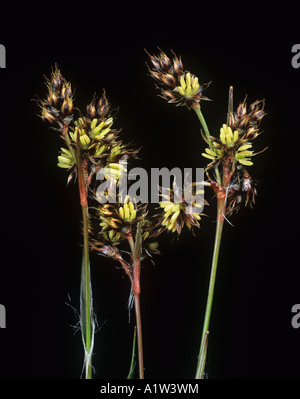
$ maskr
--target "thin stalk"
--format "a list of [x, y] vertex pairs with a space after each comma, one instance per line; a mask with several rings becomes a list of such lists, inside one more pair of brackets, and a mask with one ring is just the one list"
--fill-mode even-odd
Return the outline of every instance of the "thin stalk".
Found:
[[81, 315], [82, 335], [85, 353], [85, 379], [92, 379], [92, 351], [93, 333], [94, 331], [92, 317], [92, 301], [91, 282], [90, 273], [89, 250], [88, 214], [87, 193], [87, 186], [85, 176], [85, 172], [84, 168], [87, 166], [82, 162], [79, 142], [77, 139], [76, 148], [76, 161], [78, 177], [78, 186], [80, 198], [80, 202], [82, 211], [83, 231], [83, 259], [81, 279]]
[[131, 250], [132, 256], [134, 259], [135, 249], [135, 245], [133, 237], [131, 233], [132, 232], [128, 233], [126, 237], [129, 244]]
[[[193, 108], [201, 124], [206, 137], [210, 147], [213, 148], [213, 143], [210, 137], [211, 137], [209, 130], [204, 117], [202, 113], [200, 105], [197, 105], [199, 106]], [[216, 167], [215, 169], [216, 181], [219, 183], [217, 184], [221, 184], [221, 179], [218, 167]]]
[[133, 262], [133, 280], [132, 284], [134, 297], [135, 311], [136, 320], [137, 336], [138, 349], [139, 371], [139, 379], [144, 379], [144, 367], [143, 350], [142, 327], [141, 313], [140, 300], [140, 294], [141, 290], [140, 285], [140, 271], [141, 267], [140, 256], [141, 246], [142, 232], [141, 221], [137, 225], [137, 230], [135, 243], [131, 233], [127, 234], [127, 239], [129, 243], [132, 252]]
[[[198, 379], [202, 379], [204, 374], [207, 350], [208, 342], [209, 326], [211, 314], [213, 299], [216, 276], [219, 252], [224, 221], [225, 201], [224, 195], [218, 195], [217, 214], [217, 221], [215, 237], [213, 256], [212, 260], [211, 271], [208, 294], [205, 314], [202, 335], [195, 378]], [[213, 148], [213, 143], [211, 139], [210, 133], [204, 117], [201, 111], [200, 105], [193, 108], [201, 124], [210, 147]], [[221, 176], [218, 167], [215, 167], [216, 182], [221, 186]]]
[[204, 375], [205, 366], [206, 362], [206, 358], [208, 341], [209, 332], [208, 330], [205, 334], [204, 338], [202, 340], [201, 352], [201, 356], [199, 356], [199, 364], [198, 368], [201, 370], [200, 375]]
[[76, 154], [71, 144], [70, 138], [68, 134], [68, 125], [64, 125], [61, 132], [64, 139], [68, 147], [68, 148], [72, 155], [75, 160], [76, 158]]
[[144, 379], [144, 369], [143, 350], [142, 329], [141, 317], [140, 302], [140, 294], [134, 294], [135, 311], [136, 317], [137, 330], [138, 346], [138, 350], [139, 370], [139, 379]]
[[89, 260], [89, 249], [88, 226], [88, 219], [87, 206], [82, 206], [83, 232], [83, 246], [84, 244], [83, 253], [83, 294], [84, 298], [83, 300], [85, 309], [84, 310], [84, 325], [85, 329], [84, 333], [85, 341], [85, 352], [87, 356], [85, 360], [85, 373], [86, 379], [92, 379], [92, 362], [91, 358], [92, 340], [92, 332], [91, 309], [91, 300], [92, 302], [91, 293], [90, 267]]
[[[217, 222], [215, 235], [214, 248], [211, 269], [208, 294], [205, 313], [202, 335], [196, 372], [195, 379], [203, 379], [207, 352], [209, 328], [212, 308], [218, 261], [223, 228], [226, 209], [226, 195], [227, 189], [232, 177], [234, 160], [232, 156], [228, 156], [223, 163], [223, 173], [222, 180], [217, 166], [215, 169], [215, 173], [218, 186], [217, 199]], [[200, 105], [194, 109], [204, 130], [207, 140], [211, 147], [213, 146], [208, 128], [200, 108]], [[233, 109], [233, 87], [230, 85], [229, 92], [227, 123], [228, 125]]]
[[218, 187], [217, 198], [217, 221], [213, 256], [211, 270], [208, 295], [206, 308], [201, 342], [195, 379], [202, 379], [204, 374], [205, 362], [207, 347], [207, 343], [204, 342], [206, 335], [209, 331], [209, 327], [214, 291], [219, 253], [219, 252], [226, 209], [226, 192], [231, 179], [234, 168], [232, 168], [233, 160], [233, 156], [229, 155], [223, 162], [223, 168], [222, 187]]
[[204, 374], [205, 362], [207, 347], [207, 341], [205, 344], [208, 334], [213, 300], [215, 284], [219, 253], [223, 227], [224, 221], [224, 217], [225, 199], [223, 198], [218, 200], [217, 213], [217, 223], [215, 237], [213, 257], [212, 261], [210, 278], [208, 294], [205, 315], [203, 327], [201, 343], [199, 353], [199, 355], [195, 379], [202, 379]]
[[213, 145], [212, 141], [210, 137], [210, 133], [208, 128], [204, 117], [202, 113], [200, 105], [197, 107], [195, 107], [193, 108], [202, 126], [207, 139], [209, 143], [210, 147], [213, 147]]

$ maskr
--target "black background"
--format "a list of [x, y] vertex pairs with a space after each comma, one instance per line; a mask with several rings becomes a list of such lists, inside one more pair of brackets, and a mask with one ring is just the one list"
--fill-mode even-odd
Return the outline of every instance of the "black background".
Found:
[[[7, 14], [7, 23], [1, 32], [0, 40], [7, 50], [7, 68], [0, 71], [1, 161], [1, 241], [0, 300], [7, 310], [7, 328], [0, 330], [0, 377], [34, 379], [80, 378], [83, 358], [80, 332], [70, 327], [77, 324], [80, 277], [80, 210], [76, 185], [66, 186], [66, 172], [55, 165], [61, 141], [37, 115], [39, 111], [34, 99], [45, 95], [44, 75], [49, 76], [55, 61], [75, 89], [76, 106], [84, 108], [95, 92], [100, 95], [104, 87], [113, 107], [119, 107], [116, 123], [125, 142], [133, 142], [142, 147], [141, 167], [203, 167], [203, 144], [196, 115], [183, 107], [177, 108], [160, 99], [146, 68], [147, 56], [144, 49], [157, 54], [157, 45], [170, 55], [170, 49], [181, 55], [185, 68], [198, 76], [201, 82], [213, 81], [205, 94], [213, 100], [202, 108], [211, 132], [217, 134], [226, 117], [228, 89], [233, 84], [235, 107], [247, 93], [249, 103], [265, 97], [267, 114], [262, 123], [263, 134], [255, 141], [255, 151], [269, 145], [269, 150], [256, 157], [251, 173], [259, 182], [257, 202], [254, 209], [241, 209], [224, 228], [210, 331], [207, 370], [209, 379], [299, 378], [300, 331], [291, 326], [291, 307], [300, 301], [299, 285], [300, 277], [298, 254], [299, 151], [300, 69], [293, 69], [291, 47], [300, 40], [290, 13], [280, 10], [264, 15], [253, 9], [218, 12], [214, 10], [207, 12], [190, 4], [172, 5], [146, 4], [144, 10], [132, 8], [122, 10], [117, 6], [96, 9], [90, 4], [82, 4], [72, 15], [51, 4], [37, 17], [29, 9]], [[177, 242], [170, 244], [169, 235], [165, 235], [160, 246], [162, 255], [155, 257], [155, 266], [145, 261], [142, 272], [142, 303], [146, 378], [193, 378], [197, 361], [213, 245], [215, 222], [215, 198], [209, 192], [205, 198], [211, 203], [195, 237], [186, 230]], [[106, 258], [92, 256], [92, 272], [95, 307], [99, 325], [95, 338], [95, 378], [125, 378], [129, 369], [133, 323], [128, 323], [127, 301], [130, 287], [121, 270]]]

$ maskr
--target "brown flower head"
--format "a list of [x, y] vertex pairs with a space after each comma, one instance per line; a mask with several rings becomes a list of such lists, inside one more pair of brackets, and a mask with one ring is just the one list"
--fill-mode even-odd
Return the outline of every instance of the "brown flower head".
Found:
[[252, 179], [248, 171], [244, 167], [236, 176], [236, 183], [229, 185], [227, 192], [227, 201], [226, 216], [231, 216], [233, 212], [238, 212], [238, 211], [243, 203], [245, 206], [249, 206], [252, 208], [255, 202], [255, 198], [257, 194], [256, 186], [257, 182]]
[[235, 164], [241, 168], [241, 166], [252, 166], [253, 164], [252, 157], [263, 152], [266, 148], [256, 153], [255, 154], [252, 148], [252, 142], [257, 138], [260, 133], [259, 129], [261, 121], [265, 115], [264, 108], [264, 100], [257, 100], [248, 107], [247, 106], [246, 99], [241, 103], [240, 103], [236, 111], [230, 113], [227, 120], [227, 124], [223, 124], [220, 130], [219, 137], [210, 136], [210, 142], [204, 134], [202, 135], [204, 140], [208, 143], [210, 147], [205, 149], [205, 153], [201, 153], [204, 157], [212, 160], [205, 170], [209, 170], [224, 162], [229, 156], [233, 159]]
[[[161, 189], [162, 193], [163, 201], [160, 201], [160, 207], [164, 209], [164, 212], [161, 224], [167, 231], [176, 232], [180, 235], [185, 224], [189, 230], [193, 230], [193, 226], [199, 228], [200, 226], [199, 222], [201, 219], [203, 204], [196, 201], [188, 202], [184, 194], [182, 189], [177, 186], [174, 180], [173, 189]], [[190, 188], [194, 192], [191, 194], [196, 195], [202, 194], [205, 192], [199, 187], [201, 183], [192, 183]]]
[[51, 75], [50, 79], [46, 79], [46, 84], [48, 92], [47, 97], [45, 100], [39, 102], [41, 110], [41, 116], [43, 120], [46, 120], [52, 124], [57, 125], [58, 130], [62, 130], [64, 126], [68, 126], [73, 118], [73, 104], [71, 83], [66, 81], [66, 80], [62, 75], [56, 64], [55, 68]]
[[136, 227], [137, 223], [145, 218], [147, 214], [147, 204], [136, 204], [130, 200], [128, 194], [122, 202], [119, 197], [116, 203], [110, 203], [102, 204], [96, 208], [97, 212], [96, 219], [101, 222], [99, 224], [100, 229], [99, 234], [104, 237], [106, 241], [110, 241], [112, 242], [124, 239], [126, 234], [133, 231]]
[[161, 93], [161, 97], [170, 103], [173, 103], [179, 106], [186, 105], [189, 109], [198, 107], [201, 100], [210, 100], [201, 93], [208, 87], [210, 83], [200, 84], [197, 77], [184, 69], [182, 61], [173, 52], [173, 59], [171, 60], [162, 50], [159, 55], [151, 55], [147, 53], [150, 59], [151, 65], [148, 67], [150, 74], [158, 83], [157, 87]]
[[249, 141], [253, 141], [259, 134], [259, 127], [262, 120], [265, 115], [266, 115], [264, 111], [265, 101], [263, 100], [257, 100], [248, 107], [247, 104], [246, 97], [243, 102], [239, 104], [239, 105], [236, 111], [230, 114], [228, 124], [233, 130], [238, 130], [240, 139], [244, 142]]
[[[217, 195], [223, 195], [226, 200], [226, 215], [231, 215], [234, 211], [238, 211], [242, 204], [252, 207], [255, 202], [255, 197], [257, 193], [256, 188], [257, 183], [250, 175], [247, 169], [253, 165], [252, 157], [263, 152], [266, 148], [258, 152], [254, 153], [253, 148], [253, 141], [260, 135], [260, 123], [265, 115], [264, 108], [264, 100], [257, 100], [248, 107], [246, 101], [246, 97], [239, 105], [235, 111], [232, 110], [233, 98], [233, 89], [231, 85], [229, 92], [229, 101], [227, 123], [221, 127], [219, 137], [210, 136], [209, 139], [203, 135], [203, 137], [209, 146], [202, 155], [212, 161], [206, 166], [206, 171], [210, 179], [211, 185]], [[210, 172], [211, 170], [215, 171], [220, 166], [221, 168], [217, 170], [222, 174], [217, 184]]]

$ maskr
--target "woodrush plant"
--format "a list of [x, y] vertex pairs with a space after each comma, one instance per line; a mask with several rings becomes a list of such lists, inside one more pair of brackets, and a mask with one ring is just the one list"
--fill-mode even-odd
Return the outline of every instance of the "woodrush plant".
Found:
[[[142, 203], [135, 197], [131, 198], [123, 189], [117, 190], [121, 185], [122, 178], [127, 174], [127, 162], [137, 158], [138, 150], [125, 145], [119, 137], [120, 132], [112, 128], [114, 118], [104, 90], [100, 99], [94, 98], [87, 106], [85, 112], [73, 107], [73, 94], [70, 82], [67, 82], [56, 65], [49, 79], [46, 79], [47, 95], [45, 100], [37, 100], [41, 110], [40, 116], [51, 124], [53, 129], [59, 133], [64, 143], [59, 156], [57, 165], [69, 173], [67, 181], [78, 180], [79, 198], [82, 211], [83, 237], [83, 248], [81, 278], [80, 311], [80, 321], [82, 340], [85, 354], [84, 359], [85, 378], [92, 379], [92, 361], [95, 327], [92, 292], [92, 283], [89, 257], [91, 250], [120, 263], [131, 284], [129, 309], [134, 302], [137, 337], [139, 368], [139, 378], [144, 379], [144, 369], [142, 327], [140, 303], [141, 285], [140, 281], [141, 271], [141, 262], [155, 254], [159, 255], [157, 237], [165, 231], [180, 235], [184, 224], [191, 230], [199, 225], [203, 203], [197, 201], [199, 195], [203, 195], [204, 182], [190, 182], [186, 191], [178, 186], [175, 178], [172, 188], [160, 187], [162, 198], [154, 214], [149, 213], [148, 204]], [[129, 376], [134, 375], [133, 366], [135, 339], [134, 330], [133, 353]], [[100, 171], [106, 182], [99, 184], [96, 178]]]
[[[88, 105], [84, 114], [73, 107], [73, 93], [70, 82], [67, 82], [55, 64], [50, 79], [46, 79], [47, 95], [44, 100], [37, 100], [41, 110], [40, 116], [51, 124], [53, 129], [59, 133], [64, 143], [59, 156], [57, 165], [69, 172], [67, 184], [73, 179], [78, 181], [79, 198], [82, 212], [83, 238], [83, 246], [81, 280], [80, 309], [80, 323], [82, 339], [85, 354], [84, 359], [85, 378], [92, 379], [92, 358], [94, 342], [95, 322], [93, 307], [89, 254], [89, 224], [88, 201], [88, 191], [97, 168], [101, 166], [113, 171], [115, 175], [120, 172], [115, 161], [127, 155], [126, 149], [118, 144], [118, 131], [112, 128], [113, 120], [110, 107], [104, 90], [101, 98], [97, 102], [95, 98]], [[77, 115], [73, 115], [76, 109]]]
[[[185, 106], [196, 113], [202, 127], [201, 134], [207, 146], [202, 153], [203, 158], [210, 161], [205, 168], [207, 181], [190, 182], [187, 192], [177, 184], [175, 175], [172, 187], [160, 187], [161, 199], [158, 203], [158, 208], [154, 210], [134, 195], [129, 195], [123, 188], [122, 182], [127, 173], [127, 165], [128, 161], [137, 159], [138, 150], [125, 145], [119, 137], [120, 131], [113, 128], [114, 118], [104, 90], [100, 99], [94, 97], [83, 112], [73, 106], [73, 93], [70, 82], [66, 82], [56, 64], [53, 70], [50, 79], [46, 79], [47, 95], [44, 100], [38, 100], [42, 119], [51, 123], [53, 129], [59, 133], [64, 143], [58, 158], [58, 166], [68, 171], [67, 183], [77, 180], [82, 214], [83, 251], [82, 258], [80, 306], [80, 323], [84, 354], [85, 378], [92, 379], [92, 359], [94, 342], [95, 322], [93, 307], [91, 269], [89, 260], [91, 251], [115, 260], [121, 265], [131, 284], [131, 292], [129, 302], [129, 311], [134, 302], [136, 326], [134, 330], [133, 347], [129, 378], [134, 375], [134, 361], [136, 334], [137, 338], [139, 369], [139, 378], [144, 379], [144, 367], [141, 310], [140, 306], [141, 284], [141, 262], [159, 253], [157, 239], [165, 231], [179, 235], [185, 225], [191, 230], [199, 228], [203, 204], [189, 198], [188, 193], [194, 198], [201, 194], [205, 185], [210, 186], [216, 195], [217, 222], [205, 314], [195, 378], [203, 378], [204, 374], [211, 314], [219, 253], [224, 222], [243, 205], [252, 207], [255, 203], [256, 185], [248, 170], [253, 164], [252, 158], [263, 151], [254, 153], [252, 142], [260, 135], [260, 123], [264, 116], [264, 101], [256, 101], [248, 106], [245, 98], [233, 111], [233, 88], [229, 87], [229, 96], [226, 123], [222, 124], [219, 134], [211, 136], [201, 109], [201, 102], [210, 100], [202, 94], [209, 86], [211, 82], [201, 84], [196, 76], [184, 69], [182, 61], [174, 53], [171, 60], [161, 49], [158, 55], [148, 55], [150, 60], [149, 73], [155, 79], [162, 98], [178, 106]], [[98, 182], [99, 171], [106, 184]]]
[[211, 161], [205, 168], [210, 185], [217, 197], [217, 220], [209, 286], [201, 341], [195, 378], [202, 379], [204, 374], [208, 342], [209, 328], [214, 292], [219, 252], [224, 222], [233, 212], [237, 212], [242, 204], [252, 207], [255, 202], [256, 190], [255, 183], [247, 168], [253, 165], [252, 157], [264, 151], [254, 153], [252, 143], [260, 134], [260, 123], [265, 115], [264, 108], [264, 100], [258, 100], [248, 106], [245, 98], [234, 112], [233, 107], [233, 87], [229, 87], [229, 97], [226, 123], [221, 126], [219, 135], [214, 136], [210, 133], [201, 109], [201, 102], [209, 99], [203, 96], [203, 91], [208, 87], [210, 83], [199, 84], [199, 78], [184, 69], [182, 61], [173, 52], [173, 59], [169, 58], [161, 49], [159, 55], [148, 55], [151, 63], [148, 67], [149, 73], [155, 79], [161, 97], [169, 103], [173, 103], [178, 106], [185, 106], [196, 113], [202, 127], [201, 133], [204, 141], [208, 146], [202, 153], [203, 157]]
[[[141, 312], [140, 307], [141, 281], [141, 262], [147, 258], [152, 258], [152, 254], [159, 254], [157, 237], [165, 231], [165, 230], [180, 234], [183, 226], [186, 225], [190, 230], [194, 227], [199, 227], [200, 213], [197, 209], [197, 203], [192, 204], [195, 210], [191, 213], [186, 213], [187, 205], [183, 198], [181, 204], [175, 204], [171, 201], [160, 201], [161, 212], [151, 215], [148, 209], [148, 204], [141, 204], [137, 203], [127, 195], [123, 201], [120, 194], [118, 200], [108, 204], [103, 204], [101, 200], [98, 206], [94, 208], [92, 217], [93, 223], [92, 229], [94, 238], [91, 241], [91, 249], [107, 257], [115, 260], [120, 263], [131, 284], [131, 293], [129, 301], [129, 311], [132, 304], [132, 294], [135, 307], [135, 315], [137, 332], [139, 375], [139, 379], [144, 379], [144, 367]], [[174, 188], [169, 190], [172, 199], [174, 193]], [[109, 197], [109, 190], [102, 195]]]

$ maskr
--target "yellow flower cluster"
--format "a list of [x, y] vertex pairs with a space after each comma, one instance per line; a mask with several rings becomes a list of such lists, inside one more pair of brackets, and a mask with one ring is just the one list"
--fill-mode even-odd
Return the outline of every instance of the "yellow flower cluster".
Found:
[[[209, 148], [205, 148], [206, 153], [202, 153], [202, 156], [212, 160], [216, 160], [221, 158], [222, 156], [222, 151], [216, 148], [213, 149]], [[215, 148], [215, 144], [213, 141], [213, 145]]]
[[62, 168], [68, 169], [74, 165], [75, 164], [75, 160], [72, 155], [72, 154], [69, 150], [65, 148], [61, 148], [61, 155], [58, 156], [58, 161], [57, 166], [61, 167]]
[[253, 163], [250, 159], [249, 156], [250, 158], [253, 154], [253, 151], [248, 149], [252, 148], [252, 144], [245, 144], [241, 146], [240, 146], [237, 151], [235, 155], [236, 160], [240, 163], [244, 165], [249, 166], [253, 165]]
[[161, 224], [173, 232], [177, 231], [176, 230], [176, 221], [180, 214], [181, 209], [183, 209], [183, 204], [181, 203], [176, 203], [165, 201], [161, 201], [160, 204], [161, 207], [164, 208], [164, 218]]
[[227, 124], [223, 124], [222, 128], [220, 130], [220, 139], [223, 144], [229, 147], [230, 147], [234, 146], [238, 139], [238, 132], [236, 129], [233, 133], [231, 127], [226, 125]]
[[[98, 119], [94, 118], [91, 123], [89, 128], [88, 128], [84, 119], [80, 117], [75, 123], [75, 127], [74, 131], [69, 131], [68, 133], [71, 139], [76, 144], [78, 135], [81, 148], [88, 151], [94, 157], [98, 157], [105, 152], [103, 151], [109, 150], [110, 152], [108, 161], [108, 165], [104, 169], [105, 178], [111, 177], [114, 179], [119, 179], [120, 175], [125, 168], [120, 165], [113, 162], [113, 159], [121, 153], [123, 147], [119, 144], [114, 144], [110, 146], [106, 144], [102, 141], [107, 135], [111, 131], [111, 127], [113, 123], [113, 118], [111, 117], [99, 123]], [[58, 157], [58, 166], [67, 169], [73, 166], [76, 162], [76, 161], [69, 150], [65, 148], [61, 148], [61, 153]]]
[[113, 123], [113, 118], [111, 117], [101, 122], [97, 125], [97, 119], [93, 119], [91, 124], [91, 128], [90, 135], [91, 137], [96, 139], [99, 140], [103, 139], [110, 131]]
[[123, 172], [125, 172], [125, 166], [124, 166], [120, 163], [109, 163], [108, 165], [103, 168], [104, 176], [107, 180], [108, 179], [118, 180]]
[[118, 242], [122, 237], [121, 233], [115, 230], [111, 229], [108, 231], [103, 232], [103, 236], [107, 242], [108, 241], [109, 241], [113, 243]]
[[198, 91], [200, 87], [200, 85], [198, 81], [198, 78], [193, 75], [192, 76], [190, 72], [185, 73], [185, 78], [183, 75], [180, 79], [180, 86], [177, 87], [178, 92], [183, 96], [187, 97], [188, 98], [194, 96]]
[[134, 204], [130, 201], [129, 200], [129, 196], [127, 195], [123, 204], [123, 206], [120, 206], [119, 209], [119, 214], [122, 220], [123, 220], [126, 222], [133, 222], [136, 217], [136, 210]]
[[[177, 224], [176, 226], [177, 219], [181, 216], [181, 212], [183, 212], [183, 214], [182, 215], [186, 222], [189, 228], [191, 226], [187, 217], [188, 216], [184, 216], [185, 211], [185, 207], [184, 203], [177, 203], [166, 201], [162, 201], [159, 203], [162, 208], [164, 208], [164, 217], [161, 224], [167, 228], [167, 230], [171, 231], [174, 233], [177, 229]], [[197, 220], [201, 219], [200, 215], [197, 213], [192, 213], [193, 217]]]
[[242, 143], [239, 147], [238, 145], [239, 135], [238, 130], [232, 131], [231, 127], [224, 124], [220, 130], [220, 140], [223, 145], [222, 147], [214, 141], [213, 144], [213, 148], [206, 148], [204, 153], [202, 153], [202, 156], [215, 161], [222, 158], [227, 154], [230, 149], [233, 149], [235, 156], [236, 161], [243, 165], [250, 166], [254, 164], [250, 159], [251, 156], [253, 156], [253, 152], [251, 149], [253, 144]]
[[[113, 118], [111, 117], [106, 120], [101, 122], [97, 125], [98, 120], [96, 118], [92, 120], [90, 127], [91, 129], [88, 133], [83, 119], [84, 118], [79, 118], [75, 123], [75, 128], [74, 132], [68, 132], [71, 138], [76, 144], [77, 140], [77, 136], [79, 133], [79, 138], [80, 144], [83, 149], [87, 149], [91, 143], [91, 139], [94, 139], [98, 141], [102, 139], [110, 132], [113, 122]], [[100, 147], [95, 151], [98, 152], [102, 148]], [[105, 148], [97, 155], [101, 154]]]

